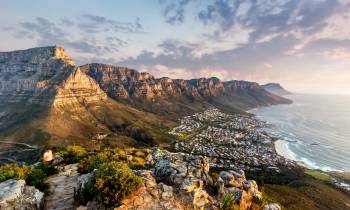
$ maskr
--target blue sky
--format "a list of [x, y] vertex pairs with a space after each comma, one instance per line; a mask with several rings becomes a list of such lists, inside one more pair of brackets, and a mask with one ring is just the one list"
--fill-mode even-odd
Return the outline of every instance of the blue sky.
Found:
[[184, 78], [216, 76], [223, 80], [239, 79], [255, 81], [260, 83], [279, 82], [293, 91], [321, 93], [350, 93], [350, 0], [196, 0], [73, 0], [53, 0], [49, 1], [39, 0], [0, 0], [0, 51], [5, 51], [57, 44], [65, 48], [77, 64], [99, 62], [127, 66], [142, 71], [147, 71], [158, 77], [165, 76], [177, 78]]

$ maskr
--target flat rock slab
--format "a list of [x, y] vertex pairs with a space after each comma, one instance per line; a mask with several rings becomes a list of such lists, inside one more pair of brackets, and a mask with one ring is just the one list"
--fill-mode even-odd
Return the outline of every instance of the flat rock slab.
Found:
[[75, 210], [76, 208], [74, 201], [74, 191], [77, 185], [79, 175], [77, 171], [77, 164], [70, 165], [64, 166], [64, 170], [56, 175], [49, 177], [46, 182], [49, 185], [48, 194], [45, 199], [45, 203], [44, 208], [46, 210]]

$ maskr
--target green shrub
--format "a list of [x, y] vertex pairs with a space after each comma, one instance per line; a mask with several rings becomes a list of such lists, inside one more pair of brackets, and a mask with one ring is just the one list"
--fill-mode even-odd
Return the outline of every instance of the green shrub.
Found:
[[115, 205], [119, 205], [122, 200], [127, 197], [137, 192], [140, 188], [142, 184], [142, 179], [134, 174], [132, 172], [130, 168], [124, 163], [112, 161], [113, 162], [105, 163], [101, 164], [98, 170], [94, 174], [94, 179], [95, 185], [94, 185], [96, 192], [97, 197], [100, 201], [106, 205], [110, 205], [111, 206]]
[[133, 157], [132, 161], [129, 162], [130, 169], [131, 168], [135, 170], [145, 169], [146, 168], [145, 165], [145, 159], [140, 157], [136, 157], [138, 156], [134, 157]]
[[222, 210], [226, 210], [233, 209], [234, 199], [234, 197], [232, 193], [229, 193], [225, 195], [221, 203], [220, 208]]
[[25, 180], [28, 185], [30, 185], [34, 186], [39, 189], [43, 190], [45, 187], [44, 180], [50, 175], [57, 173], [57, 169], [54, 166], [41, 163], [37, 164], [39, 165], [33, 166], [11, 164], [0, 166], [0, 182], [2, 182], [11, 179], [15, 179], [19, 180], [20, 179]]
[[39, 189], [42, 190], [46, 189], [45, 188], [44, 180], [47, 178], [47, 174], [45, 174], [45, 172], [39, 169], [33, 169], [28, 175], [25, 180], [28, 185], [34, 186]]
[[54, 175], [52, 174], [56, 174], [58, 173], [58, 169], [54, 166], [55, 165], [49, 164], [40, 163], [36, 165], [35, 168], [36, 169], [43, 171], [43, 173], [47, 174], [45, 175], [47, 176]]
[[[112, 149], [107, 149], [101, 152], [92, 155], [92, 154], [89, 155], [79, 161], [78, 170], [81, 173], [87, 173], [91, 172], [95, 169], [99, 168], [99, 167], [102, 163], [114, 161], [119, 162], [128, 162], [128, 165], [133, 169], [145, 169], [146, 167], [145, 165], [147, 153], [141, 150], [134, 149], [134, 148], [123, 150], [122, 150], [118, 148], [111, 150]], [[128, 157], [128, 156], [132, 156], [131, 160], [127, 161]]]
[[32, 171], [33, 170], [32, 167], [23, 165], [11, 164], [6, 165], [0, 166], [0, 182], [7, 181], [5, 180], [12, 179], [26, 179], [26, 178]]
[[116, 148], [115, 150], [114, 148], [114, 153], [117, 155], [119, 160], [127, 160], [127, 153], [124, 151], [118, 148]]
[[63, 158], [65, 163], [66, 163], [70, 164], [79, 162], [82, 159], [87, 156], [88, 153], [87, 152], [85, 148], [80, 146], [68, 146], [62, 150], [54, 154], [57, 156], [59, 156]]
[[95, 169], [99, 168], [100, 165], [104, 163], [109, 162], [114, 160], [116, 161], [119, 159], [115, 155], [111, 150], [105, 150], [105, 151], [98, 153], [94, 155], [90, 155], [79, 161], [78, 168], [78, 172], [83, 173], [87, 173], [91, 172]]

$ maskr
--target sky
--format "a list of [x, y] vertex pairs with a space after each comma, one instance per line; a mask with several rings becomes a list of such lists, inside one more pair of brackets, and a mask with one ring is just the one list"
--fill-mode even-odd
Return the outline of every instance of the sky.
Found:
[[350, 0], [174, 0], [20, 0], [0, 0], [0, 51], [8, 51], [42, 46], [57, 45], [62, 46], [78, 65], [95, 62], [129, 67], [141, 71], [146, 71], [158, 77], [165, 76], [184, 79], [215, 76], [223, 80], [246, 80], [261, 83], [278, 82], [291, 91], [309, 93], [350, 94]]

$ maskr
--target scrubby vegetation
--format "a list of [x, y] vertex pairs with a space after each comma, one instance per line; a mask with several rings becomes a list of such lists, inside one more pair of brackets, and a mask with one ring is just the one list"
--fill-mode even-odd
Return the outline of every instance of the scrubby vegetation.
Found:
[[117, 205], [125, 198], [135, 193], [140, 189], [142, 182], [141, 178], [132, 173], [131, 169], [125, 163], [112, 161], [108, 163], [104, 163], [100, 165], [99, 169], [95, 171], [93, 179], [94, 184], [93, 186], [95, 190], [97, 197], [101, 202], [107, 205]]
[[145, 162], [148, 152], [146, 149], [141, 150], [139, 149], [134, 149], [134, 148], [122, 150], [122, 149], [117, 148], [115, 149], [107, 149], [103, 151], [89, 154], [84, 158], [79, 161], [78, 170], [81, 173], [88, 173], [100, 167], [101, 164], [108, 162], [114, 161], [119, 162], [123, 162], [127, 163], [130, 168], [135, 169], [142, 169], [146, 168]]
[[57, 169], [54, 166], [41, 163], [38, 164], [34, 166], [11, 164], [0, 166], [0, 182], [2, 182], [11, 179], [21, 179], [25, 180], [28, 185], [31, 185], [36, 187], [39, 189], [44, 189], [45, 187], [44, 180], [50, 175], [57, 173]]
[[87, 156], [88, 154], [87, 150], [83, 147], [79, 146], [68, 146], [62, 149], [61, 149], [54, 154], [56, 155], [54, 156], [63, 158], [65, 163], [69, 164], [74, 163], [76, 163]]
[[279, 173], [273, 172], [261, 171], [258, 173], [254, 173], [247, 171], [246, 175], [249, 179], [253, 179], [257, 180], [263, 195], [264, 203], [279, 203], [283, 209], [348, 209], [348, 199], [349, 193], [341, 191], [335, 186], [329, 182], [329, 177], [316, 171], [306, 170], [302, 167], [290, 169], [282, 168]]
[[231, 193], [229, 193], [225, 195], [220, 205], [220, 210], [228, 210], [233, 209], [234, 205], [234, 195]]
[[32, 169], [31, 167], [27, 166], [22, 166], [15, 164], [7, 164], [9, 165], [0, 166], [0, 182], [7, 181], [5, 180], [12, 179], [26, 179], [27, 175], [31, 173]]
[[145, 168], [145, 159], [147, 155], [147, 150], [130, 149], [122, 150], [117, 148], [115, 149], [107, 149], [103, 151], [90, 154], [83, 159], [79, 161], [78, 170], [81, 173], [88, 173], [94, 171], [92, 179], [87, 182], [80, 193], [77, 196], [80, 202], [84, 203], [96, 197], [99, 201], [108, 206], [114, 206], [119, 205], [124, 198], [135, 193], [140, 189], [142, 182], [141, 178], [133, 174], [130, 168]]

